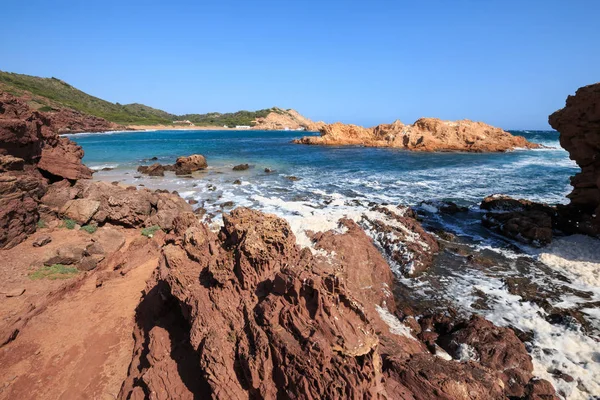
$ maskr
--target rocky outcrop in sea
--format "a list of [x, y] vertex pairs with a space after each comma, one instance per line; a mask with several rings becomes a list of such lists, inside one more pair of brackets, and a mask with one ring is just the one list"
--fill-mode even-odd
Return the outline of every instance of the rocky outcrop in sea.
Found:
[[434, 118], [421, 118], [411, 125], [406, 125], [399, 121], [389, 124], [384, 124], [371, 128], [365, 128], [360, 126], [337, 123], [323, 126], [320, 130], [321, 136], [309, 136], [293, 141], [298, 144], [321, 145], [355, 145], [371, 147], [387, 147], [426, 152], [439, 151], [496, 152], [503, 152], [513, 150], [517, 148], [537, 148], [541, 145], [529, 142], [523, 137], [513, 135], [501, 129], [479, 122], [474, 122], [469, 120], [453, 121], [444, 121]]

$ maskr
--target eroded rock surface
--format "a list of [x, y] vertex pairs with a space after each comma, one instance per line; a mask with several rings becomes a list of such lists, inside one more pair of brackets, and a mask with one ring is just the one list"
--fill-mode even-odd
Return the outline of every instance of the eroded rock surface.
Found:
[[49, 182], [64, 179], [74, 180], [91, 177], [91, 171], [81, 163], [83, 152], [81, 148], [66, 138], [59, 137], [50, 119], [44, 114], [31, 110], [25, 102], [6, 93], [0, 93], [0, 248], [9, 248], [23, 241], [27, 236], [35, 231], [40, 212], [38, 208], [41, 197], [45, 194]]
[[451, 121], [444, 121], [434, 118], [421, 118], [411, 125], [406, 125], [398, 121], [391, 124], [384, 124], [371, 128], [365, 128], [360, 126], [337, 123], [323, 126], [320, 130], [321, 136], [309, 136], [293, 141], [299, 144], [326, 145], [358, 145], [372, 147], [386, 147], [401, 148], [413, 151], [458, 151], [481, 152], [503, 152], [519, 148], [537, 148], [541, 145], [529, 142], [523, 137], [513, 135], [501, 129], [479, 122], [474, 122], [469, 120]]
[[44, 113], [49, 119], [53, 127], [60, 133], [102, 132], [117, 130], [124, 130], [125, 127], [109, 121], [100, 117], [84, 114], [74, 110], [64, 108], [59, 110]]
[[131, 190], [121, 186], [87, 180], [80, 180], [72, 186], [68, 181], [63, 181], [52, 184], [41, 202], [59, 215], [65, 215], [81, 223], [89, 223], [93, 222], [100, 225], [107, 223], [128, 227], [141, 227], [157, 225], [166, 230], [172, 229], [174, 219], [180, 212], [191, 211], [191, 206], [182, 198], [174, 194], [148, 190], [149, 189]]
[[[224, 226], [218, 234], [214, 233], [192, 213], [182, 213], [175, 219], [173, 233], [167, 236], [160, 264], [138, 310], [134, 357], [119, 398], [225, 398], [229, 399], [272, 398], [502, 399], [515, 394], [527, 399], [531, 378], [531, 361], [524, 347], [509, 329], [495, 327], [486, 321], [477, 319], [460, 324], [430, 317], [430, 325], [410, 327], [398, 320], [394, 300], [388, 289], [394, 282], [388, 265], [361, 228], [350, 220], [341, 220], [342, 229], [315, 235], [313, 239], [318, 252], [300, 249], [287, 222], [277, 217], [240, 207], [224, 217]], [[459, 361], [460, 354], [445, 358], [434, 355], [429, 347], [451, 349], [456, 345], [472, 346], [480, 357]], [[414, 330], [433, 333], [422, 338]], [[522, 379], [516, 380], [510, 370], [515, 370]]]
[[565, 107], [549, 116], [549, 124], [560, 133], [560, 143], [563, 148], [568, 151], [571, 159], [575, 161], [582, 170], [570, 179], [574, 190], [567, 196], [571, 201], [568, 207], [562, 211], [574, 222], [572, 230], [593, 235], [600, 235], [600, 83], [579, 88], [574, 96], [568, 96]]

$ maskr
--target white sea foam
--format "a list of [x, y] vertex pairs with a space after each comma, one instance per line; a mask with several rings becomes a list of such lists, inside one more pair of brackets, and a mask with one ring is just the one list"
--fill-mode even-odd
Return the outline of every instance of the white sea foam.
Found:
[[[503, 282], [499, 279], [473, 272], [470, 276], [463, 276], [450, 281], [449, 294], [455, 299], [462, 309], [482, 314], [496, 325], [513, 327], [526, 332], [532, 332], [534, 336], [531, 345], [531, 353], [534, 365], [534, 374], [539, 377], [551, 381], [554, 385], [569, 400], [588, 400], [591, 394], [600, 393], [600, 355], [597, 341], [584, 333], [578, 328], [552, 324], [545, 319], [546, 311], [532, 303], [523, 301], [520, 296], [509, 293]], [[476, 300], [472, 293], [474, 288], [486, 294], [492, 305], [490, 310], [472, 309], [472, 303]], [[552, 370], [559, 370], [566, 374], [573, 376], [576, 380], [570, 383], [552, 376]]]
[[113, 169], [118, 167], [120, 165], [116, 164], [102, 164], [98, 165], [94, 165], [89, 167], [91, 169], [97, 171], [101, 170], [105, 168], [111, 168]]
[[388, 326], [391, 333], [395, 335], [403, 336], [409, 338], [414, 339], [410, 329], [400, 321], [397, 317], [390, 313], [388, 309], [378, 305], [374, 305], [380, 317]]
[[581, 284], [587, 288], [600, 288], [600, 240], [581, 235], [573, 235], [571, 236], [557, 238], [548, 246], [542, 249], [539, 254], [539, 260], [564, 274], [572, 280]]

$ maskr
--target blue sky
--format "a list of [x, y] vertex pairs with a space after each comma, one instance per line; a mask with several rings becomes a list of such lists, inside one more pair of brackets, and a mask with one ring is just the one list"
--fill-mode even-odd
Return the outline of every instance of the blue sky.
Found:
[[89, 93], [116, 103], [138, 102], [179, 114], [183, 113], [265, 108], [275, 106], [294, 108], [312, 119], [372, 125], [398, 119], [409, 124], [421, 116], [480, 120], [509, 129], [547, 129], [547, 115], [564, 105], [565, 98], [579, 87], [600, 81], [600, 1], [425, 0], [421, 1], [290, 0], [148, 1], [36, 1], [6, 1], [0, 26], [0, 70], [36, 75], [58, 77]]

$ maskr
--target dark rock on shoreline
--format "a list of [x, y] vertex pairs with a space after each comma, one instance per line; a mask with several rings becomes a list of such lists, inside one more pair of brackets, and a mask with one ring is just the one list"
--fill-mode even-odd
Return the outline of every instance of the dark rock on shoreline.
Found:
[[525, 200], [519, 200], [511, 198], [507, 196], [493, 195], [485, 198], [479, 208], [490, 211], [483, 216], [482, 221], [483, 225], [500, 233], [510, 238], [515, 239], [524, 243], [536, 246], [543, 246], [552, 242], [554, 220], [557, 220], [557, 213], [556, 209], [545, 204], [535, 203]]
[[149, 166], [139, 166], [137, 169], [138, 172], [151, 176], [160, 176], [160, 177], [164, 176], [165, 168], [166, 167], [158, 163], [155, 163]]
[[248, 170], [250, 168], [249, 164], [241, 164], [233, 167], [233, 170], [236, 171], [241, 171]]
[[595, 236], [600, 235], [600, 135], [600, 83], [579, 88], [574, 96], [568, 96], [565, 107], [549, 116], [549, 124], [560, 133], [560, 143], [563, 148], [568, 151], [572, 160], [576, 161], [581, 170], [570, 180], [574, 190], [567, 196], [571, 201], [567, 207], [563, 207], [561, 211], [571, 223], [564, 228], [571, 229], [569, 233], [578, 232]]
[[159, 163], [155, 163], [149, 166], [139, 166], [137, 169], [138, 172], [151, 176], [164, 176], [164, 171], [174, 171], [176, 175], [191, 175], [194, 171], [202, 170], [207, 168], [207, 163], [205, 157], [201, 155], [196, 154], [190, 156], [177, 158], [176, 163], [172, 165], [164, 165]]

